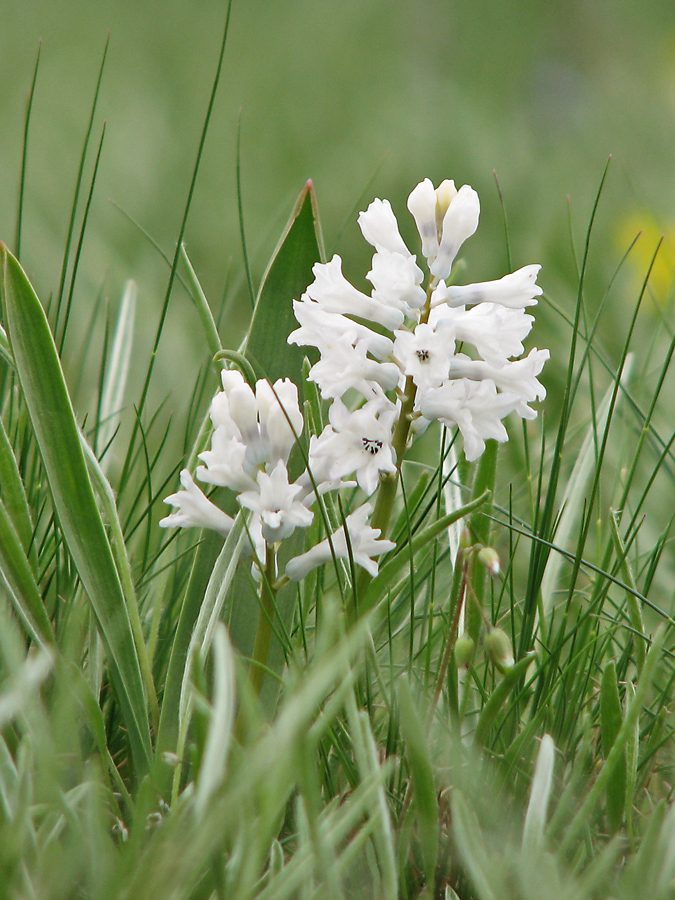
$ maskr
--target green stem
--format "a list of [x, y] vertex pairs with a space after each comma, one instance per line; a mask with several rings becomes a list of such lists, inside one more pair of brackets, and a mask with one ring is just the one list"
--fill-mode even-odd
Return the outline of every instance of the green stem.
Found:
[[268, 543], [266, 549], [266, 563], [260, 590], [260, 607], [256, 632], [249, 673], [249, 682], [258, 698], [262, 689], [273, 632], [273, 625], [276, 608], [276, 551], [273, 544]]
[[[411, 376], [407, 376], [401, 403], [400, 414], [395, 426], [392, 441], [396, 462], [396, 473], [381, 475], [375, 507], [371, 520], [371, 527], [380, 529], [380, 538], [386, 538], [394, 506], [401, 469], [407, 446], [416, 396], [417, 388]], [[357, 583], [358, 595], [362, 597], [372, 577], [362, 569]], [[429, 315], [432, 286], [427, 289], [427, 300], [420, 317], [420, 323], [427, 323]]]

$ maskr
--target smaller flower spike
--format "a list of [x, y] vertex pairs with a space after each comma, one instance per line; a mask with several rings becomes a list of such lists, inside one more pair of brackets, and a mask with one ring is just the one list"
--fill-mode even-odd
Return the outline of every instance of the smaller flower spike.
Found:
[[177, 509], [159, 522], [160, 527], [196, 527], [212, 529], [224, 536], [228, 536], [233, 524], [233, 519], [227, 515], [210, 501], [195, 483], [188, 470], [184, 469], [180, 474], [180, 480], [184, 490], [180, 491], [165, 498], [164, 502], [173, 506]]

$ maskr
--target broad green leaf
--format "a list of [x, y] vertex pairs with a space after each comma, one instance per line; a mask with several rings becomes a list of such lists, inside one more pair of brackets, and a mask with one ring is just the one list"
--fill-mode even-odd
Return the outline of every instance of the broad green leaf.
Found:
[[18, 613], [31, 637], [39, 642], [53, 643], [54, 638], [51, 626], [32, 570], [18, 535], [1, 499], [0, 501], [0, 572], [6, 581]]
[[14, 453], [4, 427], [0, 418], [0, 497], [19, 537], [22, 546], [34, 568], [36, 561], [36, 554], [33, 539], [33, 525], [24, 487]]
[[[100, 423], [97, 434], [97, 445], [99, 453], [103, 451], [114, 436], [119, 423], [124, 402], [124, 396], [130, 368], [135, 321], [137, 290], [135, 283], [131, 280], [126, 283], [114, 334], [102, 390], [99, 412]], [[113, 454], [107, 453], [101, 463], [102, 470], [106, 472]]]
[[[617, 679], [615, 662], [611, 659], [606, 665], [602, 676], [600, 696], [600, 713], [602, 748], [602, 756], [607, 760], [623, 722], [623, 717]], [[626, 798], [626, 760], [624, 752], [623, 758], [619, 760], [614, 776], [608, 781], [606, 799], [606, 811], [610, 830], [613, 834], [621, 826]]]
[[217, 622], [213, 637], [214, 683], [212, 708], [205, 748], [197, 781], [195, 796], [195, 808], [198, 815], [202, 812], [211, 796], [224, 780], [228, 755], [233, 731], [236, 696], [235, 664], [233, 649], [223, 622]]
[[433, 885], [438, 854], [439, 811], [432, 763], [430, 756], [426, 732], [416, 710], [406, 675], [400, 677], [398, 684], [399, 721], [411, 775], [420, 833], [420, 841], [427, 885]]
[[77, 424], [52, 335], [42, 306], [19, 264], [4, 245], [0, 244], [0, 286], [6, 322], [16, 369], [49, 482], [55, 507], [67, 545], [96, 617], [106, 648], [111, 678], [128, 733], [134, 765], [139, 776], [149, 768], [151, 749], [150, 733], [143, 682], [124, 594], [93, 491], [82, 451]]
[[[191, 688], [191, 672], [193, 661], [199, 654], [205, 656], [209, 649], [226, 599], [230, 590], [237, 567], [242, 546], [247, 537], [241, 512], [235, 519], [235, 523], [225, 542], [213, 568], [192, 632], [184, 663], [177, 714], [178, 723], [176, 751], [179, 758], [183, 758], [193, 707], [193, 698]], [[173, 800], [175, 803], [180, 783], [180, 770], [175, 771], [173, 785]]]
[[301, 193], [285, 230], [264, 276], [257, 298], [249, 330], [242, 349], [258, 371], [272, 382], [279, 378], [290, 377], [299, 387], [302, 383], [301, 368], [307, 350], [287, 343], [287, 336], [299, 325], [294, 317], [292, 301], [299, 299], [313, 279], [312, 268], [323, 256], [316, 199], [312, 182], [308, 181]]
[[172, 773], [168, 766], [162, 763], [162, 753], [175, 752], [178, 733], [179, 717], [178, 713], [182, 686], [190, 643], [194, 626], [198, 616], [208, 582], [224, 543], [222, 536], [213, 531], [206, 530], [194, 556], [189, 579], [182, 603], [177, 627], [171, 646], [171, 651], [164, 689], [156, 748], [158, 760], [156, 780], [160, 794], [164, 794], [169, 789]]

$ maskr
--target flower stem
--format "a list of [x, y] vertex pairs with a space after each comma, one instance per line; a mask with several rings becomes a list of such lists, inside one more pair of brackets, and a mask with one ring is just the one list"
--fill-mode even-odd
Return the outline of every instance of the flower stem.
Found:
[[[402, 464], [405, 455], [417, 391], [417, 387], [411, 376], [407, 376], [401, 403], [400, 413], [393, 432], [392, 443], [396, 461], [396, 474], [381, 475], [375, 507], [371, 520], [371, 526], [380, 530], [380, 538], [386, 538], [394, 506]], [[362, 596], [372, 578], [366, 571], [361, 570], [358, 581], [358, 595]], [[429, 317], [432, 284], [427, 290], [427, 300], [420, 317], [420, 324], [427, 322]]]
[[385, 537], [389, 524], [397, 491], [399, 475], [406, 448], [416, 393], [416, 386], [412, 378], [408, 376], [405, 383], [405, 389], [402, 400], [400, 414], [393, 433], [392, 442], [392, 447], [395, 453], [397, 470], [396, 474], [386, 475], [381, 477], [376, 503], [371, 522], [372, 527], [381, 529], [381, 537]]
[[249, 682], [258, 698], [262, 688], [273, 631], [273, 624], [276, 611], [276, 550], [273, 544], [268, 543], [266, 549], [266, 563], [260, 590], [260, 607], [256, 632], [249, 673]]

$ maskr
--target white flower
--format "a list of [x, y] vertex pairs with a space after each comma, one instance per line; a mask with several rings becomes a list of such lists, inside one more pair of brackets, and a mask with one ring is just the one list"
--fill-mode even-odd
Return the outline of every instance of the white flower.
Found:
[[277, 380], [273, 386], [266, 380], [261, 379], [256, 384], [256, 401], [258, 410], [260, 437], [263, 448], [263, 459], [271, 464], [281, 459], [286, 463], [296, 440], [302, 433], [304, 425], [303, 415], [299, 408], [297, 387], [289, 378]]
[[301, 326], [289, 335], [288, 342], [303, 346], [314, 346], [322, 353], [331, 350], [335, 343], [347, 335], [353, 344], [360, 343], [376, 358], [382, 360], [387, 359], [392, 352], [393, 344], [391, 339], [372, 330], [365, 325], [354, 321], [340, 314], [327, 312], [304, 293], [301, 301], [293, 301], [294, 314]]
[[408, 208], [415, 219], [422, 242], [422, 251], [428, 262], [431, 274], [441, 280], [447, 278], [459, 249], [466, 239], [474, 233], [478, 224], [480, 206], [478, 196], [470, 186], [465, 185], [457, 191], [452, 181], [444, 181], [436, 191], [430, 179], [426, 179], [413, 189], [408, 199]]
[[327, 312], [339, 313], [356, 316], [376, 322], [389, 329], [396, 328], [402, 324], [404, 316], [400, 310], [387, 306], [359, 291], [344, 278], [341, 269], [341, 258], [337, 254], [326, 264], [316, 263], [313, 268], [315, 279], [307, 288], [307, 294]]
[[316, 455], [316, 448], [320, 439], [315, 435], [311, 435], [309, 444], [308, 457], [308, 468], [297, 478], [296, 483], [302, 487], [302, 492], [298, 498], [306, 507], [311, 507], [315, 501], [317, 496], [322, 496], [326, 493], [336, 490], [341, 487], [357, 487], [357, 481], [344, 481], [339, 477], [331, 476], [332, 458], [327, 455]]
[[340, 339], [336, 340], [330, 350], [323, 351], [321, 360], [310, 369], [309, 378], [320, 386], [323, 399], [342, 397], [350, 389], [355, 389], [368, 398], [379, 396], [377, 386], [385, 390], [392, 390], [398, 385], [400, 376], [399, 368], [393, 363], [380, 363], [367, 357], [365, 347], [359, 342], [354, 346], [351, 342], [349, 335], [345, 335]]
[[244, 507], [252, 510], [260, 516], [262, 535], [268, 543], [275, 543], [291, 535], [296, 527], [308, 527], [313, 519], [313, 513], [296, 498], [303, 491], [300, 485], [288, 482], [288, 473], [284, 461], [280, 460], [270, 474], [260, 471], [257, 476], [258, 490], [245, 491], [238, 496], [238, 502]]
[[450, 361], [450, 378], [466, 378], [474, 381], [492, 380], [498, 388], [518, 395], [526, 401], [546, 398], [546, 391], [536, 377], [541, 371], [545, 362], [550, 357], [549, 350], [539, 350], [535, 348], [524, 359], [508, 362], [498, 367], [479, 360], [473, 360], [463, 354], [455, 354]]
[[433, 293], [432, 306], [444, 301], [452, 307], [488, 302], [497, 303], [510, 308], [521, 308], [537, 304], [536, 298], [544, 292], [535, 282], [541, 265], [528, 265], [497, 280], [460, 286], [461, 285], [440, 286], [440, 291]]
[[315, 444], [314, 457], [328, 456], [331, 461], [329, 468], [330, 478], [337, 479], [355, 473], [359, 486], [369, 495], [373, 493], [379, 482], [380, 473], [396, 473], [394, 452], [391, 446], [392, 428], [398, 412], [396, 406], [381, 393], [376, 399], [367, 401], [363, 406], [351, 413], [339, 398], [333, 402], [329, 412], [329, 423]]
[[226, 487], [236, 492], [247, 490], [256, 487], [255, 474], [247, 464], [247, 446], [241, 441], [229, 436], [228, 428], [220, 425], [213, 433], [211, 441], [211, 449], [199, 454], [199, 458], [204, 462], [206, 466], [198, 466], [196, 472], [197, 477], [200, 481]]
[[210, 449], [201, 453], [198, 457], [207, 465], [198, 467], [196, 476], [203, 481], [228, 487], [236, 492], [255, 488], [257, 471], [260, 467], [273, 466], [279, 460], [287, 461], [297, 437], [302, 433], [304, 422], [298, 403], [297, 387], [288, 379], [278, 379], [272, 386], [264, 379], [257, 381], [255, 394], [239, 373], [223, 372], [224, 390], [216, 394], [211, 404], [210, 415], [215, 428]]
[[513, 411], [519, 411], [523, 401], [517, 394], [497, 391], [495, 384], [491, 380], [473, 381], [464, 378], [447, 382], [437, 388], [431, 389], [421, 398], [419, 409], [423, 416], [430, 420], [438, 419], [449, 427], [457, 424], [463, 436], [465, 456], [469, 462], [477, 459], [485, 450], [485, 440], [492, 439], [503, 442], [509, 439], [501, 419]]
[[436, 330], [457, 342], [472, 344], [483, 359], [494, 365], [501, 365], [511, 357], [520, 356], [524, 350], [522, 342], [529, 333], [534, 321], [533, 316], [526, 314], [523, 309], [510, 309], [495, 303], [485, 302], [466, 310], [464, 307], [452, 308], [444, 304], [432, 308], [429, 317], [429, 322]]
[[417, 265], [413, 256], [407, 256], [381, 248], [373, 256], [371, 269], [366, 276], [373, 286], [372, 298], [386, 305], [399, 310], [408, 318], [414, 318], [415, 311], [423, 307], [426, 300], [426, 293], [420, 286], [424, 276], [422, 271]]
[[365, 239], [379, 252], [383, 250], [400, 254], [405, 257], [412, 256], [401, 237], [395, 215], [388, 200], [374, 199], [366, 211], [359, 212], [358, 223]]
[[403, 330], [395, 332], [394, 355], [401, 365], [406, 375], [411, 376], [418, 387], [430, 387], [439, 386], [448, 376], [450, 360], [455, 343], [448, 334], [437, 332], [432, 325], [423, 323], [416, 326], [413, 332]]
[[233, 491], [246, 491], [256, 486], [255, 470], [252, 471], [246, 460], [247, 448], [245, 444], [235, 438], [228, 437], [227, 429], [223, 427], [217, 427], [211, 437], [211, 449], [200, 452], [199, 457], [206, 465], [197, 467], [197, 478], [210, 484], [218, 484]]
[[180, 474], [180, 480], [184, 490], [180, 491], [165, 498], [164, 502], [177, 509], [159, 522], [160, 527], [196, 527], [212, 529], [224, 536], [228, 535], [233, 525], [233, 519], [226, 514], [208, 499], [195, 483], [188, 469], [183, 469]]
[[395, 543], [388, 540], [378, 540], [381, 530], [370, 527], [367, 523], [367, 518], [372, 512], [372, 506], [366, 502], [353, 513], [346, 517], [345, 523], [349, 539], [348, 545], [344, 525], [333, 534], [330, 542], [326, 539], [305, 553], [290, 560], [285, 569], [287, 577], [293, 581], [300, 581], [314, 568], [332, 559], [334, 554], [337, 558], [349, 559], [349, 548], [355, 563], [363, 567], [374, 577], [378, 572], [378, 564], [372, 558], [395, 548]]

